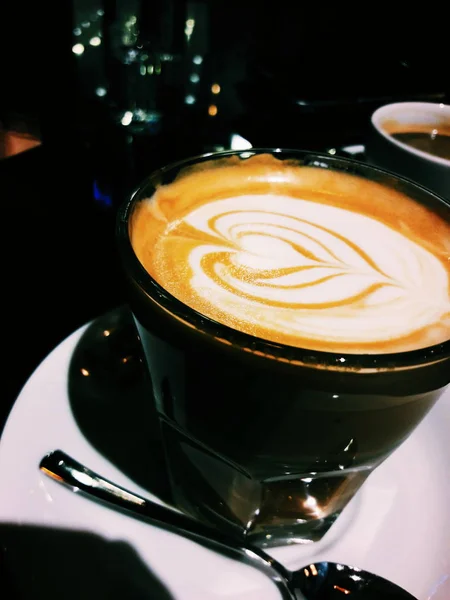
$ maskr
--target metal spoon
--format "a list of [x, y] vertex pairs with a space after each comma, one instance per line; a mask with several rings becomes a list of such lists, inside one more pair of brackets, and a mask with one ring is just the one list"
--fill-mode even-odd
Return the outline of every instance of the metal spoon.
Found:
[[260, 548], [251, 546], [242, 546], [234, 539], [174, 509], [168, 508], [140, 496], [104, 478], [76, 461], [60, 450], [55, 450], [46, 455], [40, 462], [40, 470], [51, 478], [91, 497], [111, 505], [132, 516], [137, 516], [155, 525], [169, 529], [202, 543], [214, 550], [257, 568], [268, 576], [278, 588], [283, 599], [288, 600], [319, 600], [338, 599], [352, 593], [352, 599], [371, 600], [416, 600], [411, 594], [383, 578], [351, 566], [327, 562], [322, 562], [309, 565], [297, 571], [290, 571]]

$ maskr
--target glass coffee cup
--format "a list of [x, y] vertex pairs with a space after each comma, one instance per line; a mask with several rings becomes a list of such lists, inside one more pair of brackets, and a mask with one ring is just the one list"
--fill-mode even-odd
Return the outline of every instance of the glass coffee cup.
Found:
[[260, 149], [212, 153], [170, 165], [150, 175], [118, 212], [117, 242], [127, 285], [129, 302], [139, 333], [152, 382], [155, 406], [158, 414], [173, 494], [177, 508], [238, 538], [267, 547], [320, 540], [373, 471], [408, 438], [450, 382], [450, 205], [432, 192], [388, 172], [354, 161], [300, 150]]

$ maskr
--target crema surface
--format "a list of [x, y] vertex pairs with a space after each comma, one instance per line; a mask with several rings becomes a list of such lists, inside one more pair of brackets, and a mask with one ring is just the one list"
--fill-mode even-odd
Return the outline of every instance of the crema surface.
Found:
[[386, 353], [417, 349], [445, 341], [450, 337], [450, 225], [441, 217], [395, 190], [346, 173], [282, 162], [270, 156], [257, 156], [246, 160], [226, 159], [214, 167], [194, 169], [184, 173], [172, 184], [160, 187], [153, 197], [141, 202], [132, 217], [131, 240], [137, 256], [150, 275], [171, 294], [193, 309], [227, 326], [270, 341], [316, 350], [359, 353]]

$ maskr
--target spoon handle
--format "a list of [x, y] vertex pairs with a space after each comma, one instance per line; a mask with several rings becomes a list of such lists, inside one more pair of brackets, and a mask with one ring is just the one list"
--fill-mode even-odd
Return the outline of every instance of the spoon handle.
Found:
[[137, 515], [154, 525], [160, 526], [191, 538], [225, 555], [258, 568], [271, 578], [278, 587], [283, 599], [288, 600], [296, 599], [296, 595], [289, 589], [290, 573], [280, 564], [260, 549], [241, 546], [235, 539], [220, 532], [178, 511], [142, 497], [108, 480], [81, 464], [61, 450], [54, 450], [42, 458], [39, 467], [42, 472], [51, 478], [71, 488], [75, 491], [80, 491], [92, 498], [113, 506], [133, 516]]
[[80, 491], [103, 502], [114, 505], [115, 507], [133, 514], [138, 514], [156, 525], [163, 525], [194, 536], [228, 546], [236, 547], [236, 541], [221, 534], [205, 525], [174, 509], [166, 507], [144, 498], [106, 479], [75, 460], [61, 450], [56, 450], [46, 455], [40, 462], [40, 470], [55, 480], [68, 486], [76, 491]]

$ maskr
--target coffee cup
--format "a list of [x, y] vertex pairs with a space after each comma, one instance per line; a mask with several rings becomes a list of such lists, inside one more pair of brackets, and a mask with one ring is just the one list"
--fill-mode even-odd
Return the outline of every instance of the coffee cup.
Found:
[[407, 439], [441, 395], [450, 378], [450, 206], [431, 191], [381, 169], [325, 154], [279, 149], [218, 152], [182, 161], [151, 174], [118, 212], [117, 241], [131, 306], [149, 369], [159, 419], [176, 507], [240, 539], [264, 546], [320, 541], [372, 472]]
[[450, 105], [427, 102], [398, 102], [382, 106], [373, 113], [370, 120], [369, 133], [366, 145], [366, 155], [369, 163], [381, 167], [408, 178], [430, 189], [450, 200]]

